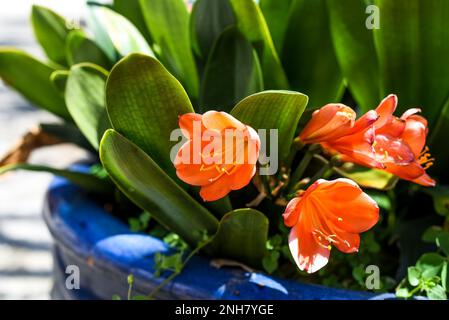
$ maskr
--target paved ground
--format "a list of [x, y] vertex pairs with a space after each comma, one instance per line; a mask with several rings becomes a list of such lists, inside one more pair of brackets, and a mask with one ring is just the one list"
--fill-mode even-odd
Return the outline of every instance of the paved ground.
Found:
[[[19, 172], [0, 177], [0, 299], [48, 299], [51, 286], [51, 273], [52, 263], [50, 251], [51, 247], [51, 239], [41, 216], [41, 211], [44, 193], [52, 177], [48, 174]], [[69, 17], [76, 18], [82, 14], [83, 0], [3, 0], [0, 15], [0, 46], [15, 46], [32, 53], [39, 57], [44, 57], [34, 40], [28, 18], [32, 2], [53, 8], [57, 11]], [[54, 117], [31, 106], [17, 94], [3, 85], [0, 80], [0, 155], [4, 154], [24, 133], [38, 123], [43, 121], [47, 122], [58, 121]], [[63, 167], [85, 155], [82, 151], [71, 146], [65, 145], [48, 148], [37, 152], [31, 157], [31, 162], [47, 164]]]

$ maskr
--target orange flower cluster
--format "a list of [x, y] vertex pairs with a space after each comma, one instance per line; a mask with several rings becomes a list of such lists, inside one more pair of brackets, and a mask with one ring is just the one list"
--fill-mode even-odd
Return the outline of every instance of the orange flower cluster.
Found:
[[382, 101], [376, 109], [368, 112], [357, 120], [355, 112], [349, 107], [341, 104], [329, 104], [314, 112], [312, 118], [301, 133], [299, 138], [305, 143], [320, 143], [330, 154], [340, 154], [343, 160], [374, 168], [382, 169], [404, 179], [426, 186], [434, 186], [435, 182], [425, 171], [433, 164], [433, 160], [425, 147], [428, 130], [426, 119], [417, 114], [421, 109], [409, 109], [400, 118], [393, 115], [397, 105], [397, 99], [396, 95], [390, 95]]
[[[397, 96], [391, 95], [382, 101], [378, 107], [357, 119], [354, 110], [342, 104], [329, 104], [314, 112], [312, 118], [300, 134], [300, 140], [306, 144], [320, 144], [328, 153], [341, 155], [342, 160], [387, 171], [401, 178], [426, 186], [435, 186], [435, 181], [424, 171], [434, 163], [425, 145], [428, 132], [427, 120], [418, 114], [419, 109], [409, 109], [400, 118], [393, 115], [397, 105]], [[375, 201], [371, 198], [352, 180], [342, 178], [331, 181], [320, 179], [312, 184], [307, 190], [301, 191], [289, 202], [283, 215], [285, 225], [291, 228], [289, 239], [289, 247], [297, 267], [310, 273], [315, 272], [327, 264], [332, 246], [345, 253], [357, 252], [360, 244], [360, 233], [367, 231], [377, 223], [379, 218], [379, 209]], [[214, 201], [226, 196], [230, 191], [242, 188], [250, 182], [255, 173], [257, 160], [259, 156], [260, 140], [255, 130], [223, 112], [209, 111], [203, 115], [187, 114], [180, 117], [179, 123], [184, 135], [188, 140], [180, 149], [175, 160], [175, 165], [178, 177], [189, 184], [201, 187], [200, 194], [204, 201]], [[223, 141], [224, 132], [230, 130], [233, 142], [230, 147], [225, 144], [208, 152], [209, 146], [203, 138], [205, 132], [210, 131], [218, 135], [218, 140]]]

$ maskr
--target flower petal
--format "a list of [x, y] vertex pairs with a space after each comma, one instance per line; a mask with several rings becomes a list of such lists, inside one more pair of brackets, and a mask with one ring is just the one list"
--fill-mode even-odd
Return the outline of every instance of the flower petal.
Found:
[[289, 201], [289, 202], [283, 215], [284, 223], [287, 227], [292, 227], [297, 223], [301, 213], [301, 197], [296, 197]]
[[393, 163], [399, 165], [406, 165], [410, 163], [415, 161], [415, 155], [409, 145], [403, 139], [397, 138], [391, 136], [378, 134], [375, 138], [375, 143], [376, 159], [380, 162], [385, 163]]
[[360, 238], [359, 234], [346, 232], [344, 231], [338, 231], [337, 235], [339, 240], [333, 244], [337, 249], [344, 253], [353, 253], [358, 252], [360, 244]]
[[189, 139], [193, 137], [193, 135], [194, 127], [199, 129], [199, 134], [201, 134], [200, 130], [204, 128], [202, 124], [202, 117], [200, 114], [192, 113], [186, 113], [188, 114], [184, 114], [179, 117], [179, 125], [185, 137]]
[[230, 129], [245, 130], [246, 126], [238, 120], [229, 114], [223, 112], [213, 111], [209, 111], [204, 113], [202, 117], [203, 124], [207, 129], [212, 130], [222, 131], [226, 129]]
[[256, 165], [252, 164], [246, 164], [239, 166], [239, 167], [232, 175], [231, 190], [238, 190], [248, 185], [251, 181], [256, 172]]
[[428, 134], [427, 120], [422, 117], [418, 115], [412, 115], [407, 118], [405, 127], [404, 131], [402, 135], [402, 139], [408, 144], [416, 158], [418, 158], [426, 143], [427, 134]]
[[421, 109], [419, 108], [412, 108], [405, 111], [401, 117], [401, 119], [406, 120], [411, 116], [417, 114], [417, 113], [421, 113]]
[[351, 130], [349, 134], [355, 134], [362, 131], [366, 130], [378, 120], [379, 116], [375, 110], [370, 110], [361, 117], [355, 121], [355, 125], [354, 126]]
[[343, 160], [356, 163], [364, 166], [381, 169], [384, 168], [383, 164], [376, 159], [376, 155], [373, 147], [374, 137], [374, 128], [367, 127], [369, 128], [364, 131], [357, 134], [347, 136], [323, 145], [324, 149], [329, 149], [341, 154]]
[[361, 233], [367, 231], [377, 223], [379, 218], [379, 207], [375, 201], [360, 189], [356, 183], [349, 179], [341, 178], [321, 184], [310, 197], [309, 201], [312, 201], [316, 208], [321, 208], [321, 215], [325, 216], [327, 220], [341, 230], [351, 233]]
[[379, 116], [379, 118], [376, 122], [375, 124], [375, 128], [377, 129], [382, 127], [389, 122], [397, 106], [398, 100], [396, 95], [389, 95], [383, 100], [375, 110]]
[[224, 174], [215, 181], [207, 185], [203, 186], [200, 191], [200, 195], [204, 201], [215, 201], [220, 199], [224, 197], [231, 191], [231, 187], [232, 177], [226, 174]]
[[425, 175], [425, 171], [422, 167], [418, 162], [412, 162], [412, 163], [405, 165], [397, 165], [393, 163], [390, 163], [386, 165], [386, 167], [385, 171], [389, 172], [393, 174], [402, 179], [412, 181], [421, 177], [424, 173]]
[[351, 108], [342, 104], [328, 104], [313, 113], [311, 119], [301, 133], [299, 138], [305, 143], [317, 143], [339, 138], [349, 133], [354, 125], [356, 114]]
[[391, 137], [398, 138], [401, 136], [405, 129], [406, 125], [406, 121], [402, 119], [392, 116], [388, 122], [388, 123], [381, 127], [376, 130], [376, 134], [379, 135], [387, 135]]
[[419, 184], [426, 187], [433, 187], [436, 185], [436, 181], [429, 176], [428, 174], [424, 173], [424, 174], [419, 177], [419, 178], [412, 180], [412, 182]]
[[305, 225], [300, 223], [296, 225], [291, 229], [289, 237], [289, 247], [293, 258], [299, 269], [309, 273], [313, 273], [324, 267], [328, 262], [330, 253], [330, 249], [324, 247], [315, 241], [313, 234], [307, 229]]

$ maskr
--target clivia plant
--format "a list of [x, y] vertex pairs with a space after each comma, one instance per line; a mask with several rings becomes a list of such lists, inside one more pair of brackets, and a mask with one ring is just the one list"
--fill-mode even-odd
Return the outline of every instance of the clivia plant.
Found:
[[[407, 298], [420, 293], [436, 299], [446, 299], [449, 240], [447, 175], [444, 167], [449, 161], [445, 148], [449, 65], [438, 59], [449, 52], [449, 39], [431, 30], [447, 30], [449, 23], [435, 12], [449, 11], [449, 7], [437, 1], [403, 0], [350, 1], [300, 0], [197, 0], [190, 13], [183, 0], [115, 0], [111, 6], [89, 2], [88, 29], [72, 29], [70, 23], [49, 9], [34, 6], [32, 16], [33, 31], [50, 61], [42, 62], [21, 51], [9, 48], [0, 48], [0, 77], [33, 103], [61, 117], [63, 124], [43, 124], [2, 160], [1, 173], [18, 169], [52, 172], [65, 177], [112, 206], [112, 213], [129, 222], [132, 229], [160, 237], [179, 251], [169, 256], [157, 255], [159, 271], [171, 270], [174, 278], [194, 253], [224, 259], [221, 264], [238, 264], [282, 277], [354, 289], [365, 289], [366, 267], [373, 264], [381, 269], [377, 291], [390, 291], [397, 285], [396, 295]], [[99, 156], [89, 172], [77, 172], [24, 163], [31, 148], [63, 141], [74, 142]], [[366, 6], [375, 4], [383, 17], [380, 29], [366, 29]], [[393, 22], [398, 19], [425, 40], [421, 43]]]

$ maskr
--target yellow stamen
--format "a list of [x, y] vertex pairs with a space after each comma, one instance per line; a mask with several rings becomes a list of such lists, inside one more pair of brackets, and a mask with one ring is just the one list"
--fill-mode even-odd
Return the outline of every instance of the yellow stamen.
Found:
[[429, 152], [429, 148], [426, 146], [419, 156], [418, 163], [423, 166], [424, 170], [426, 170], [430, 168], [434, 163], [435, 162], [435, 158], [432, 158], [431, 154]]

